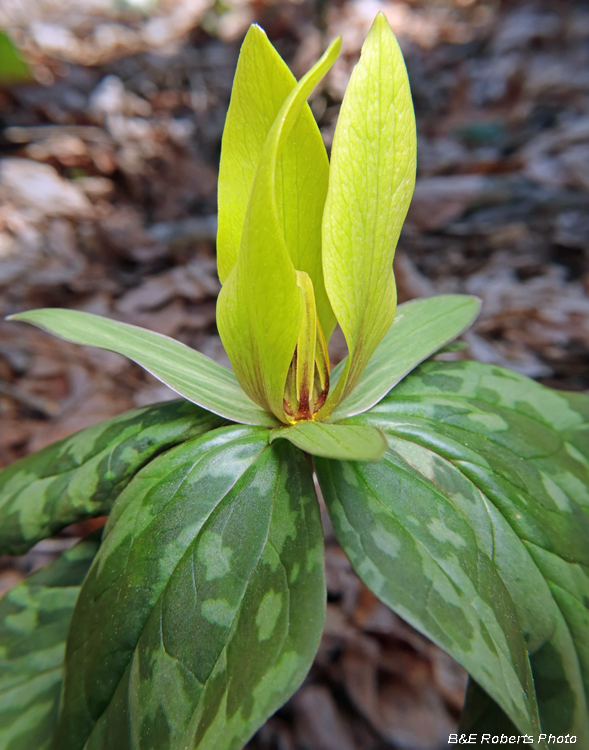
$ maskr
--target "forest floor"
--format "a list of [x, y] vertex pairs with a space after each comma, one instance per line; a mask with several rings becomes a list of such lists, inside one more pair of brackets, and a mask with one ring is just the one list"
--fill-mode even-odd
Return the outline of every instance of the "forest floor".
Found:
[[[342, 56], [310, 102], [329, 149], [345, 86], [375, 12], [382, 8], [398, 35], [410, 75], [418, 126], [418, 176], [415, 195], [394, 261], [400, 301], [447, 292], [473, 293], [483, 299], [482, 315], [464, 339], [469, 348], [452, 356], [504, 365], [559, 389], [589, 389], [589, 7], [583, 2], [552, 3], [487, 0], [324, 1], [164, 0], [146, 17], [134, 5], [102, 0], [68, 2], [66, 11], [57, 0], [4, 0], [0, 8], [0, 28], [8, 29], [31, 63], [35, 81], [0, 89], [0, 317], [26, 309], [59, 306], [105, 315], [170, 335], [228, 365], [215, 325], [215, 301], [219, 288], [215, 265], [216, 183], [222, 130], [240, 43], [249, 23], [259, 22], [298, 77], [307, 70], [333, 35], [343, 35]], [[326, 520], [328, 597], [327, 627], [315, 664], [303, 686], [249, 743], [252, 750], [439, 750], [457, 724], [467, 677], [451, 659], [376, 600], [353, 573]], [[76, 431], [131, 408], [174, 397], [169, 389], [119, 355], [65, 343], [28, 326], [0, 321], [0, 466]], [[0, 595], [89, 530], [90, 523], [39, 544], [23, 558], [0, 558]], [[340, 336], [331, 346], [334, 363], [346, 353]]]

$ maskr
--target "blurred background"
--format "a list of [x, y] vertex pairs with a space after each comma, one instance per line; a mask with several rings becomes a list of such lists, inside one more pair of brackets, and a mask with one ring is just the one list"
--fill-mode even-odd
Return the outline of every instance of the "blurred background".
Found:
[[[159, 0], [2, 0], [0, 7], [0, 299], [0, 316], [35, 307], [62, 306], [109, 316], [170, 335], [228, 365], [215, 327], [215, 301], [219, 288], [215, 265], [216, 183], [222, 130], [240, 43], [250, 23], [259, 23], [298, 77], [304, 73], [335, 35], [343, 35], [342, 56], [310, 102], [329, 149], [345, 86], [375, 13], [382, 9], [400, 40], [408, 67], [418, 124], [418, 176], [415, 195], [395, 259], [400, 301], [446, 292], [465, 292], [483, 297], [483, 315], [464, 338], [469, 348], [453, 355], [506, 366], [556, 388], [582, 390], [589, 387], [589, 9], [587, 2], [527, 2], [516, 0]], [[467, 679], [461, 668], [373, 597], [352, 571], [327, 522], [328, 623], [316, 662], [304, 685], [247, 746], [253, 750], [439, 750], [456, 727]], [[1, 321], [0, 326], [0, 465], [127, 409], [174, 397], [172, 392], [121, 356], [58, 341], [29, 326]], [[42, 542], [22, 559], [0, 558], [0, 594], [97, 525], [98, 521], [66, 530], [59, 538]], [[334, 363], [346, 353], [340, 336], [331, 344]]]

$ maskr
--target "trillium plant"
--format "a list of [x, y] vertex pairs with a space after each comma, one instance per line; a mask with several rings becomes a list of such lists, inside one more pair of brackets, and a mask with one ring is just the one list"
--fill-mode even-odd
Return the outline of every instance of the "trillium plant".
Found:
[[[307, 99], [338, 56], [337, 39], [298, 83], [259, 27], [251, 26], [241, 50], [223, 138], [219, 182], [218, 270], [222, 285], [217, 308], [218, 329], [233, 372], [171, 338], [112, 320], [65, 309], [34, 310], [13, 316], [73, 342], [126, 354], [183, 397], [133, 411], [82, 431], [12, 465], [0, 474], [0, 553], [19, 554], [73, 522], [109, 514], [105, 528], [17, 586], [0, 603], [0, 747], [4, 750], [231, 750], [241, 747], [299, 686], [309, 670], [320, 641], [326, 606], [323, 536], [314, 474], [340, 543], [360, 577], [375, 595], [447, 652], [471, 674], [460, 731], [524, 735], [535, 748], [551, 747], [550, 733], [589, 749], [589, 436], [589, 397], [551, 390], [507, 369], [473, 362], [431, 359], [473, 323], [480, 301], [465, 295], [443, 295], [397, 306], [392, 258], [414, 188], [416, 136], [409, 84], [401, 52], [385, 17], [379, 14], [370, 30], [341, 107], [330, 162]], [[337, 322], [346, 338], [348, 357], [331, 370], [326, 346]]]

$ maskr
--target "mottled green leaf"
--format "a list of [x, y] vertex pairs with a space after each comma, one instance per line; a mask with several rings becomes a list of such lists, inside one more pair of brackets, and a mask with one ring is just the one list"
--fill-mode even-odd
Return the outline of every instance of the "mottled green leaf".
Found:
[[333, 424], [323, 422], [301, 421], [294, 426], [283, 428], [277, 428], [271, 431], [270, 443], [279, 438], [287, 439], [302, 450], [312, 455], [343, 460], [368, 461], [376, 461], [382, 457], [387, 447], [387, 442], [382, 432], [374, 428], [355, 425]]
[[134, 478], [115, 504], [100, 552], [86, 580], [74, 615], [67, 653], [64, 704], [57, 741], [60, 750], [192, 749], [221, 750], [240, 747], [267, 717], [281, 705], [301, 681], [310, 666], [321, 636], [325, 602], [322, 529], [311, 474], [303, 455], [284, 440], [269, 447], [267, 430], [236, 426], [222, 428], [176, 448], [150, 464]]
[[[362, 413], [380, 401], [396, 384], [419, 364], [462, 333], [472, 324], [480, 309], [480, 302], [477, 298], [465, 295], [441, 295], [435, 297], [410, 301], [399, 306], [391, 327], [374, 352], [356, 387], [350, 394], [335, 410], [330, 419], [334, 421]], [[346, 358], [334, 368], [331, 374], [332, 389], [336, 385], [346, 364]]]
[[54, 562], [32, 575], [9, 591], [0, 601], [0, 750], [48, 750], [51, 745], [57, 718], [63, 675], [63, 664], [68, 627], [81, 584], [98, 549], [100, 533], [70, 549]]
[[76, 433], [16, 462], [0, 472], [0, 554], [23, 554], [39, 540], [51, 536], [64, 527], [84, 519], [107, 514], [119, 492], [137, 471], [159, 453], [185, 440], [219, 426], [223, 420], [183, 400], [177, 400], [134, 410]]
[[[424, 483], [419, 474], [411, 469], [393, 445], [380, 462], [373, 464], [347, 464], [315, 458], [318, 479], [338, 538], [359, 575], [378, 597], [448, 652], [496, 697], [501, 698], [521, 729], [535, 732], [539, 729], [531, 676], [524, 639], [514, 620], [514, 610], [509, 596], [488, 554], [478, 546], [475, 533], [434, 483]], [[464, 481], [464, 487], [456, 490], [464, 502], [474, 502]]]
[[[283, 405], [285, 384], [302, 323], [303, 305], [302, 293], [297, 284], [297, 272], [286, 243], [285, 233], [277, 203], [278, 158], [307, 98], [334, 62], [339, 51], [340, 40], [335, 40], [321, 58], [290, 92], [279, 111], [265, 141], [251, 189], [237, 260], [219, 295], [217, 306], [217, 322], [220, 335], [238, 380], [251, 399], [284, 422], [288, 422]], [[296, 201], [296, 195], [285, 194], [283, 199]], [[305, 221], [306, 217], [300, 216], [298, 221]]]
[[[356, 467], [347, 476], [323, 462], [336, 477], [325, 491], [337, 530], [361, 574], [378, 594], [449, 651], [469, 672], [522, 732], [531, 733], [530, 721], [526, 719], [525, 690], [529, 691], [528, 711], [533, 719], [533, 698], [516, 634], [523, 634], [530, 657], [543, 732], [577, 735], [579, 746], [589, 746], [589, 647], [587, 605], [589, 598], [589, 398], [550, 390], [520, 375], [501, 368], [469, 362], [427, 362], [410, 375], [374, 408], [349, 422], [379, 427], [387, 434], [390, 449], [381, 463]], [[420, 555], [435, 555], [439, 570], [450, 571], [454, 585], [472, 587], [472, 602], [477, 603], [490, 639], [486, 647], [477, 644], [478, 633], [474, 621], [466, 628], [468, 608], [449, 618], [449, 595], [432, 625], [434, 595], [438, 573], [417, 565], [413, 584], [404, 543], [406, 533], [419, 540]], [[352, 482], [369, 482], [370, 493], [362, 511], [352, 502], [358, 491]], [[501, 650], [494, 623], [498, 624], [511, 645]], [[404, 584], [396, 586], [390, 580], [397, 564]], [[520, 678], [525, 691], [518, 695], [512, 677]], [[421, 605], [417, 592], [430, 592]], [[383, 533], [380, 546], [370, 536]], [[396, 518], [403, 519], [404, 532], [397, 528]]]
[[[285, 100], [296, 84], [296, 80], [259, 26], [251, 25], [241, 48], [223, 135], [219, 175], [218, 198], [219, 228], [217, 238], [217, 258], [220, 280], [224, 284], [236, 262], [251, 189], [266, 138]], [[313, 283], [317, 313], [326, 339], [330, 336], [335, 324], [335, 319], [324, 287], [321, 254], [321, 223], [328, 182], [329, 165], [323, 139], [309, 107], [305, 102], [284, 144], [276, 163], [275, 195], [278, 221], [283, 233], [285, 243], [295, 268], [308, 274]]]
[[345, 94], [334, 135], [328, 191], [323, 221], [323, 266], [326, 289], [335, 315], [345, 335], [350, 354], [346, 370], [325, 408], [326, 412], [338, 403], [340, 392], [345, 397], [353, 389], [376, 348], [391, 326], [396, 309], [396, 292], [392, 264], [396, 245], [414, 188], [416, 157], [415, 122], [407, 73], [401, 51], [384, 15], [379, 13], [364, 43], [360, 60], [355, 68]]
[[[577, 585], [571, 585], [565, 599], [565, 606], [556, 615], [556, 627], [551, 637], [532, 653], [530, 658], [543, 732], [557, 736], [576, 733], [579, 742], [586, 743], [587, 730], [583, 723], [583, 701], [578, 698], [584, 691], [586, 704], [588, 691], [587, 668], [587, 649], [589, 626], [587, 614], [589, 601], [587, 566], [579, 566], [585, 571], [577, 580]], [[465, 732], [490, 732], [492, 727], [509, 729], [511, 722], [499, 706], [478, 686], [472, 685], [467, 692], [464, 715], [460, 720]], [[566, 599], [577, 598], [577, 606], [572, 608], [566, 606]], [[580, 687], [578, 678], [579, 666], [583, 680], [584, 688]], [[555, 589], [551, 586], [548, 573], [548, 583], [554, 594]], [[549, 744], [549, 748], [555, 748], [557, 744]], [[580, 621], [574, 614], [581, 615]], [[555, 601], [559, 603], [558, 594]], [[584, 592], [586, 597], [581, 601]]]
[[199, 352], [171, 338], [158, 333], [110, 319], [82, 312], [63, 309], [46, 308], [13, 315], [8, 319], [28, 322], [64, 339], [79, 344], [94, 346], [116, 352], [133, 360], [184, 398], [220, 416], [239, 423], [275, 426], [278, 421], [250, 400], [237, 381], [233, 373]]

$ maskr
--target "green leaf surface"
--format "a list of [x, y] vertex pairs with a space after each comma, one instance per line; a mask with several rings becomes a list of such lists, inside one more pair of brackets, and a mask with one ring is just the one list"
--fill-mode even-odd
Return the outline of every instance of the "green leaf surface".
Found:
[[49, 750], [56, 724], [63, 676], [63, 664], [68, 628], [80, 586], [99, 547], [99, 533], [85, 540], [66, 552], [54, 562], [30, 576], [12, 589], [0, 601], [0, 750]]
[[[419, 364], [468, 329], [480, 312], [480, 299], [465, 295], [441, 295], [434, 297], [407, 302], [399, 306], [391, 327], [376, 349], [354, 390], [335, 410], [329, 420], [334, 421], [362, 413], [376, 404], [401, 380]], [[346, 364], [344, 359], [334, 369], [331, 374], [332, 388], [337, 383]]]
[[[292, 360], [302, 322], [303, 306], [302, 293], [297, 284], [297, 272], [286, 243], [286, 237], [277, 202], [278, 161], [286, 141], [308, 97], [336, 59], [341, 42], [336, 39], [315, 65], [289, 93], [271, 127], [260, 156], [248, 203], [237, 260], [219, 295], [217, 306], [217, 321], [220, 335], [237, 377], [251, 399], [284, 422], [288, 422], [283, 409], [284, 390], [288, 370]], [[295, 195], [285, 194], [284, 201], [296, 201]], [[300, 216], [299, 222], [307, 218]]]
[[8, 85], [32, 80], [31, 72], [28, 66], [15, 46], [8, 35], [0, 30], [0, 86]]
[[[259, 26], [251, 25], [241, 48], [223, 135], [219, 175], [218, 200], [219, 228], [217, 238], [217, 258], [220, 280], [224, 284], [236, 262], [251, 189], [267, 136], [285, 100], [297, 83], [295, 78]], [[336, 322], [324, 287], [321, 254], [321, 223], [328, 183], [329, 165], [321, 134], [308, 105], [304, 102], [276, 161], [275, 193], [276, 209], [285, 244], [296, 270], [306, 272], [312, 280], [318, 316], [325, 336], [329, 338]]]
[[[353, 389], [376, 348], [391, 326], [396, 309], [396, 292], [392, 264], [396, 245], [414, 189], [416, 157], [415, 122], [407, 73], [401, 51], [384, 15], [379, 13], [364, 43], [360, 60], [354, 70], [341, 107], [333, 143], [328, 191], [323, 221], [323, 266], [326, 289], [335, 315], [345, 335], [350, 355], [348, 369], [339, 383], [345, 397]], [[332, 404], [339, 400], [338, 394], [333, 394]]]
[[374, 428], [355, 425], [333, 424], [322, 422], [302, 421], [292, 426], [271, 430], [270, 443], [280, 438], [288, 440], [302, 450], [312, 455], [349, 461], [375, 461], [381, 459], [387, 448], [387, 442], [383, 433], [379, 430]]
[[[542, 732], [577, 735], [579, 746], [589, 746], [589, 648], [587, 602], [589, 598], [589, 399], [583, 395], [553, 391], [507, 369], [470, 362], [426, 362], [374, 407], [350, 422], [378, 427], [388, 435], [389, 449], [382, 462], [372, 465], [348, 465], [347, 474], [334, 462], [321, 463], [320, 481], [337, 533], [364, 580], [382, 598], [453, 655], [522, 732], [533, 733], [534, 698], [521, 646], [523, 637], [531, 661]], [[461, 600], [465, 593], [473, 604]]]
[[452, 508], [435, 485], [428, 486], [406, 466], [393, 447], [380, 462], [373, 464], [344, 464], [324, 459], [314, 459], [318, 478], [338, 539], [361, 578], [378, 597], [449, 653], [499, 699], [499, 695], [521, 729], [536, 733], [539, 729], [532, 678], [523, 637], [516, 624], [513, 605], [490, 558], [477, 548], [474, 533]]
[[12, 315], [9, 319], [31, 323], [51, 333], [74, 343], [98, 347], [124, 355], [137, 363], [184, 398], [214, 413], [232, 421], [248, 424], [275, 426], [278, 421], [250, 400], [237, 381], [233, 373], [199, 352], [173, 339], [158, 333], [110, 319], [78, 311], [53, 308], [46, 308]]
[[320, 639], [325, 609], [322, 528], [311, 473], [304, 456], [285, 441], [269, 446], [267, 429], [234, 426], [219, 429], [176, 448], [147, 466], [128, 486], [113, 508], [101, 550], [86, 580], [74, 614], [67, 652], [63, 710], [57, 740], [60, 750], [144, 748], [218, 750], [240, 747], [265, 719], [282, 704], [302, 680], [310, 666]]
[[[578, 638], [576, 644], [572, 639], [568, 624], [561, 613], [557, 613], [556, 627], [551, 637], [537, 650], [532, 653], [530, 657], [543, 733], [556, 736], [576, 735], [581, 747], [586, 744], [587, 730], [583, 730], [582, 721], [571, 725], [578, 709], [574, 686], [571, 685], [570, 675], [575, 675], [578, 671], [578, 662], [576, 653], [587, 641], [587, 630]], [[513, 724], [499, 705], [479, 686], [471, 680], [468, 688], [464, 707], [460, 722], [460, 731], [467, 733], [499, 733], [514, 734]], [[546, 745], [553, 750], [560, 746], [555, 742], [550, 742]], [[576, 689], [582, 693], [582, 689]]]
[[22, 554], [40, 540], [51, 536], [64, 527], [85, 519], [107, 514], [119, 493], [139, 469], [156, 456], [176, 444], [219, 426], [223, 420], [183, 400], [177, 400], [134, 410], [78, 432], [16, 462], [0, 472], [0, 554]]

